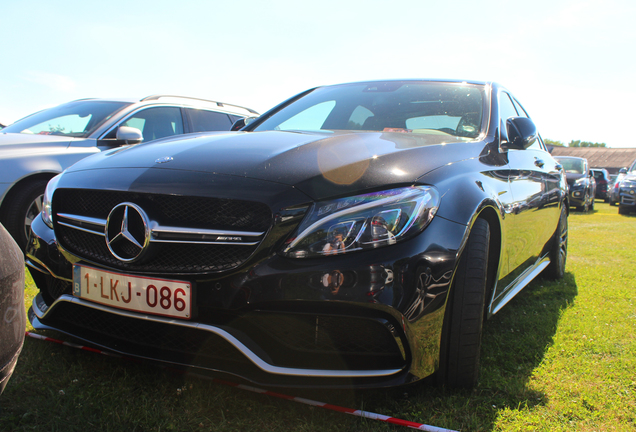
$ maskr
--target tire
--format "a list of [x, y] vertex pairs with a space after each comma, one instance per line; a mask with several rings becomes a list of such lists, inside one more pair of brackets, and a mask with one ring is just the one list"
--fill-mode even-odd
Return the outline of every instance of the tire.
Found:
[[568, 219], [565, 206], [562, 206], [558, 225], [553, 238], [552, 246], [549, 253], [550, 263], [544, 271], [544, 275], [551, 279], [555, 280], [562, 279], [565, 274], [565, 269], [567, 258], [568, 230]]
[[478, 381], [482, 330], [484, 319], [490, 233], [489, 224], [483, 219], [476, 219], [459, 262], [454, 281], [447, 306], [443, 336], [441, 355], [440, 381], [450, 387], [474, 387]]
[[31, 221], [38, 216], [41, 210], [44, 191], [49, 179], [38, 179], [29, 182], [22, 186], [18, 189], [11, 192], [3, 202], [2, 223], [24, 253], [26, 249]]
[[618, 214], [623, 215], [627, 215], [631, 212], [628, 209], [623, 206], [619, 205], [618, 210]]
[[584, 203], [582, 206], [578, 206], [576, 207], [577, 211], [584, 212], [586, 212], [585, 213], [589, 211], [589, 199], [587, 194], [584, 198]]

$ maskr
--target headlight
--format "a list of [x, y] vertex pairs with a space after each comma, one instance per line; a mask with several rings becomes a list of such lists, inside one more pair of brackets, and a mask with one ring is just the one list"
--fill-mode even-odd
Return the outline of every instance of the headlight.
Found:
[[577, 180], [576, 180], [574, 184], [574, 186], [584, 186], [587, 180], [586, 178], [581, 178]]
[[416, 235], [428, 225], [434, 216], [439, 205], [439, 194], [433, 187], [417, 186], [389, 190], [316, 203], [304, 219], [296, 232], [296, 237], [291, 240], [283, 252], [286, 257], [303, 258], [339, 254], [391, 245]]
[[49, 181], [45, 190], [43, 198], [42, 214], [42, 218], [46, 225], [53, 229], [53, 225], [51, 207], [52, 197], [61, 176], [61, 174], [58, 174]]

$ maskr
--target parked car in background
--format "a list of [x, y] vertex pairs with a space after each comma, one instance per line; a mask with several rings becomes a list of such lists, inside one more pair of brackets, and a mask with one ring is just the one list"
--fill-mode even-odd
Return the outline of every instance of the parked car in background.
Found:
[[482, 322], [496, 313], [539, 273], [561, 279], [566, 262], [568, 201], [565, 174], [546, 149], [532, 120], [507, 90], [494, 83], [447, 81], [404, 80], [354, 83], [314, 88], [275, 107], [237, 132], [166, 139], [151, 144], [104, 152], [82, 160], [48, 183], [41, 217], [34, 221], [26, 258], [39, 292], [28, 315], [35, 329], [56, 329], [109, 350], [236, 377], [269, 386], [382, 387], [411, 383], [435, 374], [450, 386], [472, 386], [478, 378]]
[[612, 185], [610, 175], [606, 169], [602, 168], [592, 168], [591, 170], [593, 174], [595, 180], [596, 186], [595, 198], [601, 199], [605, 202], [609, 202], [610, 198], [610, 190]]
[[625, 176], [623, 177], [618, 185], [618, 191], [619, 195], [618, 200], [618, 214], [628, 214], [631, 212], [636, 212], [636, 160], [626, 171]]
[[570, 195], [569, 205], [576, 207], [578, 211], [586, 212], [594, 209], [594, 201], [596, 193], [596, 185], [593, 173], [589, 168], [587, 159], [567, 156], [555, 156], [555, 158], [563, 167], [565, 171], [569, 188], [569, 197]]
[[42, 209], [42, 195], [47, 182], [54, 176], [82, 158], [94, 153], [132, 143], [152, 141], [163, 137], [203, 131], [228, 131], [234, 122], [243, 117], [257, 115], [254, 110], [229, 104], [199, 99], [162, 95], [153, 95], [140, 100], [126, 99], [82, 99], [38, 112], [0, 130], [0, 220], [23, 250], [26, 245], [30, 223]]
[[627, 173], [627, 168], [621, 168], [619, 172], [612, 180], [612, 185], [610, 191], [610, 198], [609, 203], [613, 206], [618, 204], [620, 200], [620, 183]]
[[0, 223], [0, 361], [0, 394], [4, 390], [13, 372], [23, 345], [26, 326], [26, 317], [24, 301], [24, 255], [6, 229]]

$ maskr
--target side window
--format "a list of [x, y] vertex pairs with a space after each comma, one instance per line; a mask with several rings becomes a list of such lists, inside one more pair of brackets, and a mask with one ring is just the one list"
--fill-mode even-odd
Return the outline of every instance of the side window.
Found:
[[230, 118], [227, 114], [218, 112], [199, 109], [192, 109], [188, 108], [187, 111], [192, 128], [192, 132], [217, 131], [226, 131], [230, 129], [232, 125], [232, 122]]
[[515, 117], [519, 116], [508, 94], [503, 92], [501, 92], [499, 96], [499, 112], [501, 120], [506, 121], [510, 117]]
[[513, 98], [512, 100], [515, 107], [520, 116], [526, 117], [529, 118], [526, 111], [525, 110], [519, 103], [516, 99]]
[[[514, 98], [512, 98], [513, 103], [516, 109], [519, 114], [519, 116], [530, 118], [526, 111], [525, 110], [518, 101]], [[540, 139], [539, 139], [528, 148], [535, 149], [541, 149], [546, 148], [541, 145]]]
[[128, 126], [137, 128], [141, 131], [145, 142], [169, 136], [183, 134], [183, 122], [180, 108], [176, 107], [156, 107], [139, 111], [120, 125], [123, 126]]
[[[500, 118], [505, 121], [510, 117], [528, 117], [525, 111], [514, 99], [511, 99], [510, 95], [504, 92], [500, 93], [499, 102]], [[535, 149], [539, 150], [542, 149], [541, 142], [538, 138], [528, 149]]]

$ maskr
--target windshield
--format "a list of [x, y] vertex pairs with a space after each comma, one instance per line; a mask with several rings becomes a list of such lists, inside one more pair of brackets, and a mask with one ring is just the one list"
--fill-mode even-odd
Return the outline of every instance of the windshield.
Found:
[[569, 159], [563, 158], [555, 158], [563, 167], [567, 173], [576, 173], [580, 174], [584, 173], [585, 166], [583, 159], [567, 158]]
[[414, 133], [436, 133], [476, 139], [482, 132], [482, 122], [485, 98], [483, 86], [459, 83], [418, 82], [408, 81], [357, 83], [318, 88], [288, 105], [255, 127], [253, 131], [278, 130], [323, 131], [345, 130]]
[[124, 107], [131, 103], [121, 102], [93, 101], [84, 100], [72, 102], [38, 112], [2, 129], [2, 133], [14, 133], [67, 136], [72, 137], [87, 137], [100, 125]]

